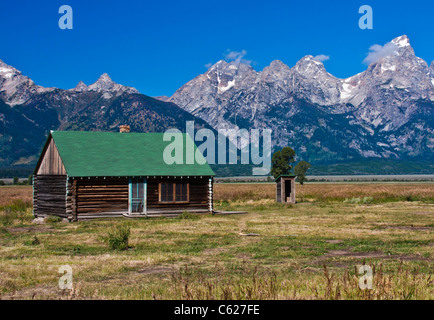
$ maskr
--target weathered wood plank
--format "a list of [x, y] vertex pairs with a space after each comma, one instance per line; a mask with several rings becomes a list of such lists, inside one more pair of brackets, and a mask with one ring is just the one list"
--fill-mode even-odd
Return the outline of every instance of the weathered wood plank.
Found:
[[[36, 217], [42, 216], [57, 215], [62, 216], [66, 216], [66, 175], [35, 175], [34, 180], [34, 213]], [[48, 168], [49, 166], [46, 162], [45, 166]]]

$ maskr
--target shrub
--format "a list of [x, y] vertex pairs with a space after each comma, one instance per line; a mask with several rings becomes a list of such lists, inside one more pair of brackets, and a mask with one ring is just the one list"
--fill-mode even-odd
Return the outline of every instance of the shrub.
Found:
[[357, 204], [361, 202], [361, 199], [359, 198], [354, 198], [354, 197], [350, 199], [346, 199], [342, 202], [347, 203]]
[[405, 198], [405, 200], [411, 202], [412, 201], [416, 201], [415, 197], [411, 195], [407, 195]]
[[5, 209], [4, 214], [1, 214], [0, 217], [0, 224], [4, 226], [9, 226], [13, 224], [13, 221], [17, 219], [18, 218], [18, 214], [15, 212], [13, 212], [9, 209]]
[[36, 235], [35, 235], [33, 239], [28, 241], [25, 241], [24, 244], [27, 245], [39, 245], [40, 243], [40, 242]]
[[179, 218], [177, 219], [197, 219], [200, 217], [197, 215], [195, 215], [187, 211], [185, 211], [177, 217]]
[[1, 210], [3, 210], [11, 212], [26, 212], [28, 208], [30, 208], [33, 206], [32, 205], [31, 201], [24, 201], [21, 199], [14, 199], [11, 204], [9, 204], [5, 206], [1, 206], [0, 209]]
[[130, 233], [130, 228], [127, 224], [123, 224], [123, 225], [111, 227], [108, 231], [107, 238], [107, 242], [110, 248], [114, 250], [125, 250], [129, 248], [128, 244]]
[[353, 198], [349, 199], [348, 198], [343, 201], [344, 203], [361, 204], [369, 204], [373, 202], [373, 197], [371, 197], [365, 196], [363, 199], [358, 197], [357, 198]]
[[62, 221], [63, 219], [62, 217], [56, 216], [49, 216], [45, 218], [45, 222], [50, 223], [57, 223]]
[[363, 204], [369, 204], [373, 202], [373, 197], [364, 197], [363, 200]]
[[6, 206], [1, 206], [0, 209], [4, 212], [0, 212], [0, 225], [7, 226], [14, 224], [15, 221], [22, 223], [31, 221], [33, 219], [33, 215], [31, 214], [31, 210], [28, 209], [32, 206], [30, 202], [25, 202], [20, 199], [15, 199], [12, 203]]

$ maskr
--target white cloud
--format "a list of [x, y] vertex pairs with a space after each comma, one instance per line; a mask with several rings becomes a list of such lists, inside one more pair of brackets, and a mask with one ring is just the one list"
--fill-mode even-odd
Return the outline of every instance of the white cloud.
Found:
[[370, 47], [369, 50], [370, 51], [367, 56], [362, 62], [368, 65], [372, 63], [376, 63], [377, 62], [382, 58], [396, 53], [398, 48], [396, 44], [389, 42], [383, 46], [376, 44]]
[[204, 65], [207, 69], [208, 69], [213, 65], [211, 62]]
[[235, 62], [236, 65], [239, 65], [241, 63], [248, 65], [250, 65], [252, 64], [252, 60], [248, 60], [244, 59], [244, 57], [247, 53], [247, 51], [245, 50], [240, 51], [242, 52], [235, 51], [231, 51], [228, 49], [226, 53], [225, 55], [224, 53], [225, 59], [226, 61], [231, 62]]
[[322, 62], [326, 61], [330, 59], [331, 58], [327, 55], [326, 55], [321, 54], [314, 57], [314, 59], [318, 61]]

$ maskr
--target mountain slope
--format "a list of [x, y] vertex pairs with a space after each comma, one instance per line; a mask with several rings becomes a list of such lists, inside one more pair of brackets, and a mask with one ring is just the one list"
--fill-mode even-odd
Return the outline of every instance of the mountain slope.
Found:
[[33, 96], [40, 93], [47, 92], [54, 90], [54, 88], [44, 88], [40, 86], [35, 85], [33, 81], [29, 78], [27, 76], [23, 76], [21, 72], [18, 70], [0, 60], [0, 97], [3, 101], [12, 106], [24, 103], [29, 100]]
[[290, 68], [280, 61], [274, 61], [260, 73], [241, 63], [220, 61], [176, 91], [169, 100], [211, 124], [215, 128], [269, 128], [273, 130], [273, 145], [277, 147], [293, 146], [301, 158], [314, 162], [370, 158], [391, 158], [395, 159], [416, 158], [431, 159], [434, 145], [432, 116], [434, 111], [434, 61], [430, 66], [421, 58], [416, 57], [407, 36], [400, 36], [386, 45], [391, 48], [390, 53], [371, 63], [366, 71], [347, 79], [339, 79], [328, 73], [323, 64], [312, 56], [306, 56]]
[[87, 85], [80, 81], [74, 89], [42, 88], [18, 70], [0, 61], [0, 166], [33, 165], [49, 130], [94, 130], [117, 131], [120, 124], [129, 124], [132, 130], [138, 132], [160, 132], [172, 127], [185, 131], [185, 121], [194, 120], [197, 128], [206, 127], [216, 130], [222, 128], [265, 128], [273, 130], [273, 146], [277, 148], [289, 145], [295, 149], [299, 158], [315, 163], [335, 163], [339, 161], [360, 161], [366, 159], [431, 160], [433, 156], [434, 140], [434, 60], [430, 65], [416, 56], [407, 36], [401, 36], [387, 44], [390, 52], [372, 62], [364, 72], [346, 79], [339, 79], [328, 73], [323, 64], [312, 56], [305, 56], [291, 68], [277, 59], [258, 73], [251, 66], [238, 62], [219, 61], [202, 74], [185, 84], [170, 97], [152, 98], [139, 93], [136, 89], [117, 84], [105, 73], [94, 83]]
[[34, 165], [44, 142], [50, 130], [85, 130], [118, 131], [121, 124], [129, 124], [134, 132], [162, 132], [170, 128], [176, 128], [185, 132], [185, 121], [195, 121], [196, 128], [206, 127], [212, 129], [205, 121], [199, 119], [170, 102], [166, 103], [141, 94], [136, 89], [123, 86], [112, 81], [107, 74], [103, 74], [95, 83], [87, 86], [82, 81], [75, 88], [68, 90], [54, 88], [46, 89], [36, 86], [29, 78], [22, 76], [20, 72], [8, 66], [7, 70], [13, 70], [14, 76], [5, 75], [8, 71], [4, 68], [0, 77], [2, 85], [0, 93], [0, 166], [5, 167], [21, 165]]

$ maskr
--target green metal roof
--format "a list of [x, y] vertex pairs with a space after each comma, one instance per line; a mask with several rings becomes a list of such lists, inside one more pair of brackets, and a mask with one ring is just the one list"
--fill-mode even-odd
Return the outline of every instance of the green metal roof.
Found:
[[278, 176], [274, 181], [277, 181], [279, 178], [284, 177], [295, 177], [295, 175], [293, 174], [282, 174]]
[[[163, 152], [168, 145], [175, 142], [162, 140], [164, 133], [126, 133], [71, 131], [52, 131], [51, 135], [56, 145], [68, 175], [72, 177], [111, 176], [214, 176], [214, 173], [200, 152], [197, 153], [196, 158], [193, 164], [186, 164], [186, 151], [185, 144], [187, 139], [191, 140], [189, 135], [179, 133], [176, 140], [180, 141], [182, 135], [183, 164], [166, 164], [163, 158]], [[194, 144], [195, 155], [197, 148]], [[198, 164], [196, 160], [200, 162], [206, 164]]]

